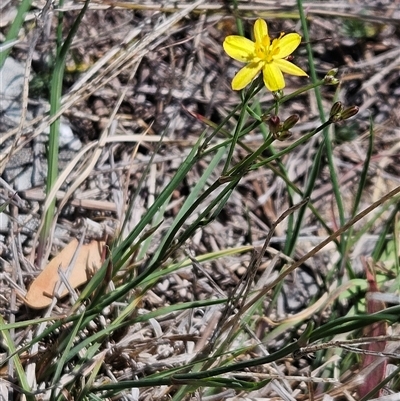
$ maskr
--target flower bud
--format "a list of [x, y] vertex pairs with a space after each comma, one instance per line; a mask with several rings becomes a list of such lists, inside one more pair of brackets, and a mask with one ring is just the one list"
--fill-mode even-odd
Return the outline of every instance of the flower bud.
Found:
[[281, 131], [282, 127], [280, 122], [280, 118], [279, 117], [275, 115], [271, 115], [269, 120], [267, 122], [268, 125], [271, 133], [274, 134], [275, 134]]
[[330, 115], [329, 120], [334, 123], [341, 120], [342, 119], [341, 115], [344, 109], [344, 108], [341, 102], [337, 101], [339, 102], [334, 103], [330, 111]]
[[271, 115], [269, 114], [262, 114], [261, 118], [264, 123], [265, 121], [265, 123], [269, 121], [271, 119]]
[[336, 77], [338, 70], [338, 68], [334, 68], [330, 70], [329, 70], [327, 74], [325, 75], [331, 77]]
[[341, 82], [336, 78], [330, 78], [326, 80], [325, 79], [325, 84], [330, 85], [337, 85]]
[[278, 133], [275, 137], [277, 140], [282, 141], [289, 139], [292, 135], [292, 131], [291, 133], [289, 130], [285, 130], [283, 131]]
[[279, 101], [283, 96], [284, 95], [283, 90], [279, 89], [281, 90], [279, 90], [272, 92], [272, 94], [274, 98], [274, 100]]
[[342, 120], [344, 120], [348, 119], [352, 117], [358, 113], [359, 109], [357, 106], [352, 106], [344, 110], [341, 114]]
[[358, 113], [359, 109], [357, 106], [351, 106], [346, 109], [345, 110], [341, 102], [336, 102], [331, 108], [329, 121], [332, 123], [336, 123], [350, 118]]
[[283, 122], [282, 129], [284, 131], [289, 131], [292, 127], [296, 125], [299, 120], [299, 115], [295, 114], [290, 116]]
[[338, 70], [339, 69], [335, 68], [328, 71], [328, 72], [324, 78], [324, 83], [328, 85], [336, 85], [340, 82], [339, 81], [336, 77]]

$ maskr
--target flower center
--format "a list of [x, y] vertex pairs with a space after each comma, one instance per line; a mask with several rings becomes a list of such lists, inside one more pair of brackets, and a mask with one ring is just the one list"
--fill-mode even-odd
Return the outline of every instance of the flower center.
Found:
[[281, 33], [280, 37], [273, 40], [271, 44], [270, 39], [268, 36], [264, 36], [261, 42], [256, 42], [255, 45], [255, 49], [257, 57], [264, 61], [268, 63], [272, 63], [274, 56], [275, 56], [279, 53], [280, 49], [279, 44], [280, 40], [284, 34], [285, 33]]

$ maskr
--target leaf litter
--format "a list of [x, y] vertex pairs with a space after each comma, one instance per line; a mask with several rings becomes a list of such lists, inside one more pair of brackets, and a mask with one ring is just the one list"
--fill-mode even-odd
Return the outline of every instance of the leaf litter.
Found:
[[[219, 123], [239, 101], [230, 88], [230, 81], [237, 66], [221, 54], [221, 45], [225, 36], [234, 33], [233, 17], [226, 13], [214, 12], [213, 6], [199, 3], [202, 7], [160, 30], [170, 14], [151, 3], [132, 11], [123, 2], [117, 7], [94, 3], [72, 48], [62, 109], [80, 140], [89, 148], [110, 123], [109, 117], [122, 91], [127, 89], [116, 115], [116, 134], [128, 136], [146, 134], [135, 148], [126, 137], [106, 142], [93, 167], [85, 172], [86, 161], [92, 157], [91, 149], [79, 159], [63, 182], [64, 187], [60, 195], [67, 203], [58, 218], [51, 253], [55, 256], [41, 274], [37, 270], [33, 260], [37, 224], [28, 225], [40, 218], [43, 197], [32, 197], [32, 191], [42, 190], [43, 184], [24, 190], [21, 200], [11, 199], [8, 211], [11, 229], [2, 229], [1, 252], [3, 270], [1, 308], [6, 319], [16, 315], [20, 321], [33, 314], [14, 295], [14, 288], [27, 291], [28, 306], [37, 305], [29, 293], [39, 286], [43, 305], [52, 299], [42, 294], [52, 295], [59, 265], [65, 266], [78, 245], [76, 239], [88, 223], [93, 230], [86, 236], [97, 241], [82, 245], [78, 252], [79, 270], [85, 274], [72, 287], [77, 287], [88, 278], [87, 268], [100, 263], [99, 254], [95, 253], [95, 264], [86, 253], [92, 245], [97, 249], [105, 227], [109, 235], [115, 233], [129, 194], [133, 194], [150, 162], [152, 170], [135, 201], [135, 207], [126, 226], [134, 227], [196, 141], [204, 126], [190, 111]], [[344, 126], [335, 131], [335, 156], [345, 196], [350, 206], [354, 196], [353, 185], [365, 156], [366, 140], [370, 114], [376, 123], [376, 149], [369, 178], [371, 191], [365, 193], [364, 206], [377, 199], [398, 184], [399, 111], [397, 106], [400, 95], [397, 50], [400, 46], [399, 35], [395, 28], [398, 17], [389, 5], [383, 8], [369, 34], [360, 41], [347, 36], [343, 26], [352, 29], [342, 16], [364, 18], [357, 8], [332, 3], [330, 13], [334, 18], [327, 18], [322, 4], [310, 6], [311, 34], [321, 71], [340, 66], [343, 81], [340, 94], [345, 102], [361, 106], [360, 117], [347, 133]], [[154, 319], [148, 324], [136, 325], [114, 337], [113, 354], [105, 357], [105, 364], [119, 380], [148, 375], [163, 368], [187, 363], [195, 354], [197, 344], [207, 343], [209, 336], [216, 328], [220, 311], [216, 306], [203, 310], [173, 312], [161, 320]], [[272, 224], [289, 207], [283, 182], [266, 170], [246, 177], [217, 220], [194, 235], [187, 250], [195, 256], [249, 244], [260, 247]], [[251, 259], [248, 252], [203, 263], [203, 271], [187, 267], [164, 277], [142, 300], [141, 308], [146, 311], [183, 302], [229, 295], [242, 279]], [[326, 220], [335, 226], [337, 215], [327, 168], [324, 164], [312, 201]], [[316, 255], [300, 268], [312, 275], [322, 295], [326, 290], [321, 279], [329, 273], [338, 255], [333, 246]], [[173, 195], [159, 233], [160, 238], [177, 213], [183, 201], [203, 173], [204, 165], [188, 173], [186, 181]], [[310, 129], [310, 122], [318, 116], [312, 99], [304, 95], [289, 104], [288, 113], [299, 113], [302, 118], [294, 131], [295, 139]], [[306, 171], [304, 167], [316, 152], [316, 143], [312, 141], [300, 151], [290, 155], [286, 161], [291, 181], [304, 182]], [[294, 258], [299, 259], [324, 238], [325, 233], [309, 212]], [[305, 295], [295, 307], [281, 303], [269, 311], [270, 296], [266, 298], [262, 307], [272, 321], [281, 323], [310, 302], [313, 296]], [[31, 149], [31, 157], [43, 159], [43, 154], [35, 155], [33, 144], [44, 124], [49, 125], [49, 117], [45, 114], [25, 123], [22, 131], [25, 149]], [[270, 260], [281, 252], [287, 226], [284, 220], [270, 243]], [[280, 391], [289, 398], [288, 388], [295, 399], [305, 399], [296, 389], [297, 380], [291, 384], [285, 383], [286, 392], [268, 387], [264, 392], [270, 395]], [[272, 22], [272, 33], [294, 30], [295, 21], [277, 19]], [[267, 257], [256, 273], [260, 278], [267, 271], [267, 282], [277, 276], [271, 262]], [[307, 370], [308, 364], [276, 366], [277, 375], [283, 370], [285, 376]], [[376, 241], [379, 225], [379, 220], [372, 228], [361, 254], [370, 254], [370, 242]], [[153, 396], [160, 400], [169, 390], [156, 388], [143, 391], [140, 399]], [[39, 45], [33, 61], [39, 66], [44, 62], [46, 39]], [[258, 325], [257, 339], [274, 330], [271, 322]], [[258, 146], [263, 139], [260, 133], [254, 131], [244, 142]], [[61, 315], [70, 308], [69, 300], [63, 299], [54, 308]], [[327, 319], [331, 309], [327, 305], [316, 313], [316, 320]], [[2, 185], [2, 196], [9, 196], [13, 181]], [[24, 59], [25, 46], [16, 46], [15, 57]], [[329, 104], [335, 93], [328, 89], [324, 92], [324, 101]], [[53, 271], [51, 280], [40, 279], [50, 265]], [[269, 344], [270, 350], [278, 349], [283, 342], [276, 339]], [[64, 197], [73, 182], [79, 183], [74, 193]], [[110, 316], [105, 315], [105, 322], [96, 322], [98, 330], [109, 322]], [[64, 8], [73, 14], [74, 3], [66, 2]], [[261, 103], [271, 101], [271, 95], [267, 93], [260, 98]], [[151, 157], [161, 136], [162, 143], [155, 157]], [[238, 148], [235, 159], [239, 160], [246, 154]], [[279, 149], [288, 146], [291, 140], [275, 145]], [[140, 44], [124, 52], [132, 40]], [[133, 79], [128, 77], [134, 66], [138, 69]], [[15, 133], [11, 128], [5, 135], [12, 140]], [[149, 254], [157, 250], [156, 240], [149, 250]], [[305, 65], [304, 52], [296, 56]], [[288, 91], [295, 88], [294, 81], [289, 80]], [[240, 2], [240, 7], [254, 6], [248, 2]], [[178, 252], [174, 259], [178, 260], [186, 255]], [[188, 4], [180, 2], [178, 9], [183, 10]], [[295, 329], [285, 335], [299, 336]], [[46, 280], [46, 291], [39, 283]], [[257, 396], [265, 396], [260, 389]]]

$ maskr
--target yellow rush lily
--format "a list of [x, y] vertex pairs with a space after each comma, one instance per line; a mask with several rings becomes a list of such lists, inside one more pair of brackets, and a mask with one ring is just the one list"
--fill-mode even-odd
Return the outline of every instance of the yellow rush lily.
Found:
[[268, 30], [267, 23], [261, 19], [257, 19], [254, 26], [254, 34], [255, 42], [241, 36], [234, 35], [228, 36], [224, 39], [223, 47], [225, 51], [229, 56], [238, 61], [248, 63], [235, 76], [232, 82], [232, 90], [241, 90], [250, 83], [262, 69], [264, 82], [269, 91], [277, 91], [285, 88], [285, 82], [282, 72], [297, 76], [308, 76], [303, 70], [285, 59], [299, 46], [302, 37], [296, 33], [291, 33], [287, 34], [281, 33], [280, 37], [272, 40], [268, 34]]

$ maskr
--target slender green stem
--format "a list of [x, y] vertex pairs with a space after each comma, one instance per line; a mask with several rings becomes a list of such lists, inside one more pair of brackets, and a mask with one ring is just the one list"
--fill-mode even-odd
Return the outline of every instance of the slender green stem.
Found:
[[[24, 22], [26, 13], [27, 13], [31, 6], [32, 0], [22, 0], [18, 6], [17, 14], [14, 19], [9, 30], [8, 31], [5, 39], [5, 43], [10, 42], [17, 39], [19, 33]], [[8, 48], [0, 52], [0, 70], [3, 66], [5, 61], [10, 53], [12, 48]]]
[[[66, 57], [72, 43], [74, 37], [85, 14], [91, 0], [86, 0], [65, 41], [61, 48], [58, 47], [56, 61], [51, 83], [50, 106], [50, 115], [54, 115], [58, 113], [61, 105], [62, 87]], [[46, 185], [46, 194], [49, 195], [57, 179], [58, 173], [59, 134], [60, 122], [59, 117], [51, 124], [49, 137], [48, 160], [48, 169]], [[40, 236], [40, 240], [38, 250], [38, 260], [41, 261], [41, 257], [52, 226], [55, 213], [55, 204], [56, 200], [54, 199], [49, 206], [45, 216], [43, 229]], [[61, 24], [62, 20], [60, 16]]]
[[250, 99], [254, 97], [256, 93], [260, 90], [261, 86], [260, 81], [260, 77], [253, 82], [246, 94], [243, 98], [242, 102], [242, 106], [238, 120], [230, 146], [224, 167], [222, 172], [222, 176], [229, 175], [227, 172], [231, 164], [232, 159], [234, 151], [242, 130], [247, 112], [247, 106]]
[[[328, 130], [324, 129], [323, 133], [330, 174], [332, 182], [333, 191], [335, 196], [335, 200], [338, 208], [340, 223], [342, 227], [345, 222], [345, 218], [344, 209], [341, 196], [339, 183], [338, 181], [333, 158], [333, 152]], [[307, 21], [302, 2], [302, 0], [297, 0], [297, 4], [298, 8], [303, 31], [309, 61], [310, 74], [313, 84], [318, 82], [312, 48], [311, 47]], [[317, 102], [317, 106], [319, 111], [320, 119], [323, 123], [326, 121], [321, 95], [318, 85], [314, 89]], [[340, 242], [341, 254], [344, 255], [345, 240]], [[293, 246], [286, 250], [291, 254], [293, 251]], [[312, 188], [316, 181], [313, 182], [309, 182], [309, 187]]]

